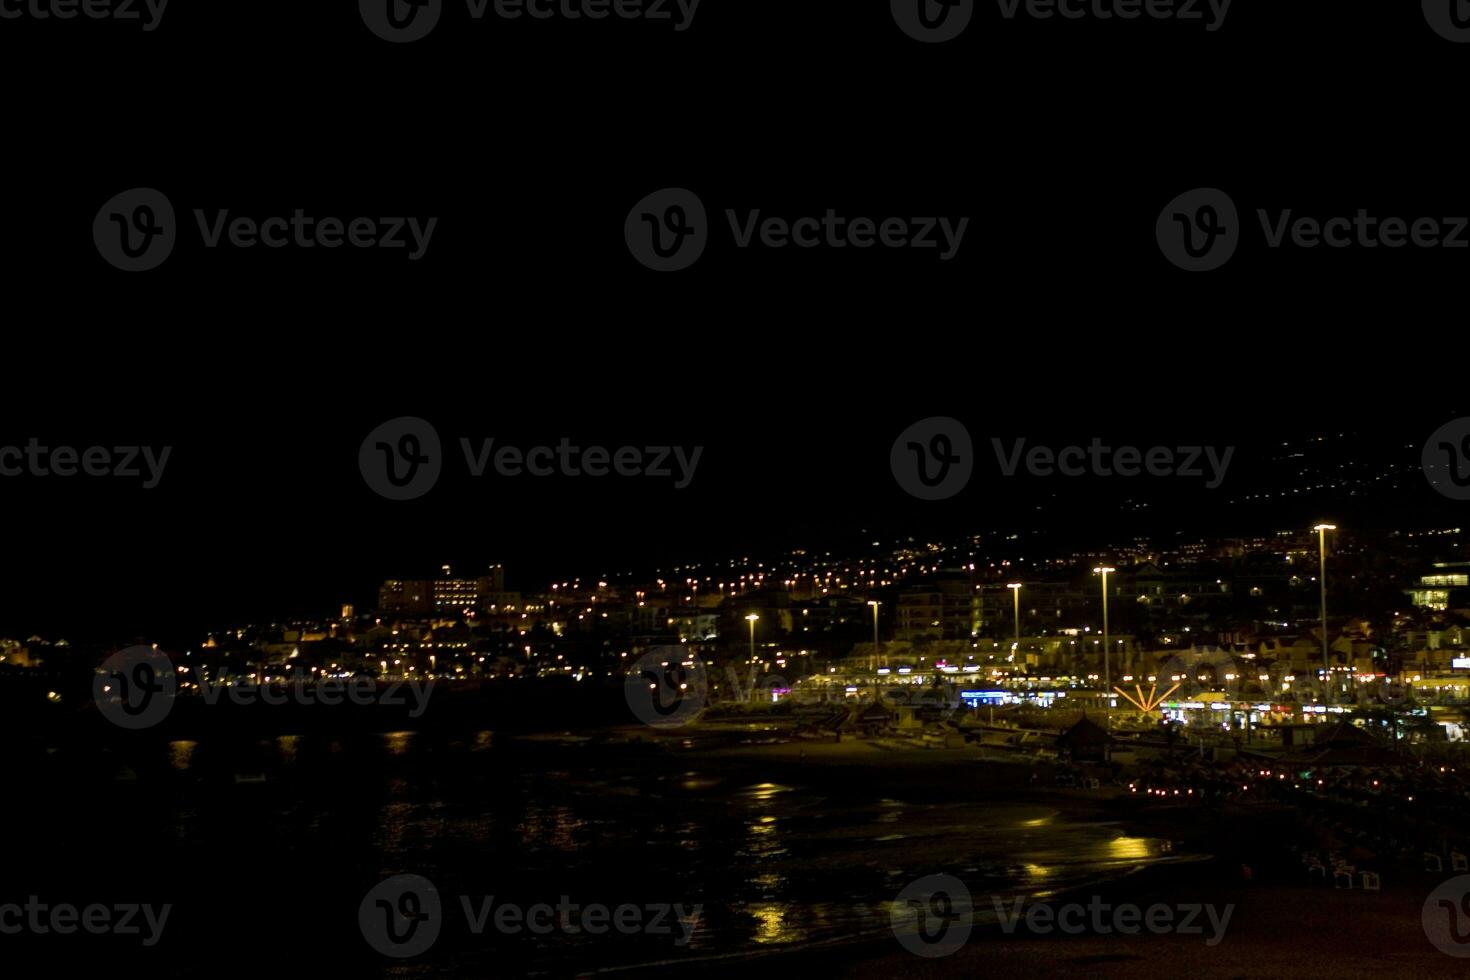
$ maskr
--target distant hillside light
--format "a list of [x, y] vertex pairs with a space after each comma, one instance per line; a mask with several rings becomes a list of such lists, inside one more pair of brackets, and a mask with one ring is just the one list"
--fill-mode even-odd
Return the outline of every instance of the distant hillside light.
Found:
[[749, 624], [750, 646], [750, 653], [751, 661], [753, 664], [755, 657], [755, 624], [760, 618], [758, 614], [754, 613], [750, 613], [744, 617]]
[[1103, 611], [1103, 620], [1102, 641], [1104, 654], [1105, 678], [1104, 688], [1105, 708], [1105, 719], [1107, 727], [1110, 731], [1111, 726], [1112, 688], [1110, 666], [1110, 649], [1108, 643], [1108, 623], [1107, 578], [1108, 574], [1116, 571], [1114, 567], [1106, 566], [1095, 567], [1093, 572], [1101, 574]]
[[1330, 671], [1326, 581], [1325, 574], [1325, 533], [1330, 530], [1336, 531], [1337, 525], [1326, 523], [1318, 523], [1312, 528], [1319, 534], [1319, 580], [1320, 584], [1323, 663], [1324, 670]]

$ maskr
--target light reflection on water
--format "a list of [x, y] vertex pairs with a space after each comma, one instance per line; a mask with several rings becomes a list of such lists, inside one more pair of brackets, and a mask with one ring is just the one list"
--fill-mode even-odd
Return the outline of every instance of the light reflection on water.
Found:
[[400, 756], [407, 754], [411, 746], [415, 733], [407, 731], [389, 732], [383, 736], [386, 748], [391, 754]]
[[1108, 847], [1111, 856], [1122, 860], [1147, 858], [1155, 856], [1156, 851], [1153, 841], [1143, 838], [1121, 836], [1109, 842]]
[[587, 845], [582, 833], [587, 827], [587, 822], [579, 817], [570, 807], [558, 805], [552, 806], [532, 806], [528, 807], [524, 820], [515, 828], [522, 841], [528, 846], [534, 848], [547, 848], [562, 852], [573, 852], [583, 850]]
[[764, 815], [750, 819], [746, 823], [747, 844], [737, 854], [762, 859], [775, 858], [785, 853], [784, 836], [779, 831], [776, 816]]
[[391, 802], [381, 808], [379, 824], [374, 839], [374, 846], [384, 857], [400, 861], [405, 858], [412, 849], [425, 843], [419, 839], [422, 829], [415, 818], [416, 804], [403, 802]]
[[747, 906], [746, 911], [755, 919], [756, 925], [752, 941], [763, 945], [799, 942], [807, 938], [808, 931], [788, 919], [793, 910], [792, 903], [759, 903]]
[[[1123, 835], [1114, 825], [1072, 823], [1048, 807], [979, 800], [964, 792], [897, 799], [862, 784], [809, 784], [806, 776], [764, 781], [752, 770], [661, 765], [647, 756], [598, 755], [579, 747], [534, 748], [481, 731], [451, 742], [405, 730], [357, 739], [285, 734], [268, 743], [278, 761], [268, 784], [251, 790], [264, 802], [276, 787], [282, 806], [255, 812], [261, 835], [314, 834], [323, 825], [350, 835], [342, 844], [383, 875], [415, 870], [463, 893], [505, 894], [514, 902], [541, 887], [588, 901], [702, 902], [706, 910], [692, 948], [715, 952], [832, 940], [887, 931], [892, 898], [909, 882], [928, 873], [953, 873], [981, 894], [1053, 893], [1169, 855], [1167, 842]], [[166, 747], [170, 768], [187, 783], [222, 757], [216, 744], [177, 740]], [[341, 821], [342, 802], [335, 786], [364, 794], [360, 824]], [[184, 838], [208, 826], [180, 802], [177, 833]], [[548, 942], [537, 957], [586, 956]]]
[[685, 790], [692, 791], [707, 790], [719, 785], [720, 780], [716, 778], [704, 777], [697, 773], [685, 773], [683, 780], [680, 783], [680, 787]]
[[792, 788], [768, 782], [745, 788], [737, 795], [754, 803], [764, 803], [776, 799], [780, 794], [790, 792]]
[[186, 771], [191, 767], [193, 756], [198, 745], [197, 741], [183, 740], [170, 742], [169, 746], [170, 754], [170, 767], [177, 771]]

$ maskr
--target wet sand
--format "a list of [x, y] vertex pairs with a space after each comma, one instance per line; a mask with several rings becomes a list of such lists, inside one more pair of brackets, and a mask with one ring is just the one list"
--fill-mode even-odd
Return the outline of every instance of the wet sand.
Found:
[[1421, 926], [1420, 911], [1426, 892], [1402, 888], [1382, 892], [1340, 891], [1319, 887], [1239, 886], [1210, 880], [1196, 868], [1182, 867], [1149, 873], [1149, 881], [1101, 890], [1112, 901], [1131, 901], [1145, 907], [1155, 902], [1234, 905], [1224, 936], [1216, 946], [1207, 945], [1205, 936], [1147, 935], [1027, 936], [1022, 925], [1009, 937], [998, 929], [976, 930], [966, 946], [950, 956], [931, 960], [898, 949], [878, 951], [833, 967], [832, 974], [854, 978], [909, 977], [966, 977], [1034, 971], [1046, 976], [1132, 977], [1141, 976], [1185, 976], [1199, 980], [1238, 978], [1296, 980], [1303, 977], [1465, 977], [1470, 965], [1434, 948]]
[[[1095, 896], [1108, 904], [1234, 906], [1220, 942], [1207, 946], [1208, 926], [1202, 935], [1101, 933], [1091, 929], [1079, 935], [1029, 933], [1023, 921], [1009, 933], [992, 921], [977, 922], [967, 944], [948, 956], [928, 958], [906, 951], [892, 935], [814, 949], [794, 948], [697, 965], [701, 973], [713, 977], [749, 976], [752, 970], [858, 978], [939, 978], [1034, 973], [1042, 976], [1240, 978], [1466, 977], [1470, 962], [1438, 950], [1425, 933], [1420, 912], [1431, 889], [1453, 875], [1401, 874], [1374, 893], [1312, 885], [1286, 850], [1294, 820], [1290, 808], [1277, 806], [1225, 807], [1151, 806], [1118, 787], [1071, 791], [1032, 781], [1029, 765], [984, 760], [976, 748], [894, 748], [859, 740], [840, 743], [802, 740], [770, 745], [737, 745], [690, 751], [701, 758], [757, 768], [771, 779], [834, 787], [857, 784], [908, 798], [984, 799], [1054, 807], [1069, 819], [1115, 822], [1128, 833], [1174, 840], [1192, 861], [1157, 865], [1069, 894], [1046, 896], [1047, 902], [1088, 904]], [[990, 896], [974, 895], [976, 911], [991, 909]]]

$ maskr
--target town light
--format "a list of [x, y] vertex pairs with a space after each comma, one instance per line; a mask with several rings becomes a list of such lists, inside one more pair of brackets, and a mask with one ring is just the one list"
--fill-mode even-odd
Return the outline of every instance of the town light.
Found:
[[753, 666], [755, 662], [755, 641], [754, 637], [755, 631], [755, 625], [760, 617], [754, 613], [750, 613], [743, 618], [749, 623], [750, 639], [750, 659]]
[[1023, 583], [1008, 583], [1007, 588], [1013, 591], [1014, 609], [1014, 617], [1015, 641], [1017, 646], [1019, 646], [1020, 635], [1020, 629], [1019, 594], [1022, 587]]
[[868, 600], [867, 605], [871, 606], [873, 610], [873, 620], [874, 666], [876, 667], [881, 654], [881, 648], [879, 638], [879, 608], [882, 602], [875, 600]]
[[1105, 566], [1094, 567], [1094, 573], [1101, 574], [1103, 611], [1103, 640], [1105, 675], [1105, 716], [1108, 729], [1111, 729], [1111, 694], [1110, 651], [1108, 641], [1108, 621], [1107, 578], [1108, 574], [1116, 571], [1115, 567]]
[[1322, 646], [1324, 670], [1330, 671], [1327, 608], [1327, 599], [1325, 573], [1325, 533], [1330, 530], [1337, 530], [1337, 525], [1325, 523], [1318, 523], [1312, 528], [1319, 534], [1319, 574], [1321, 605]]

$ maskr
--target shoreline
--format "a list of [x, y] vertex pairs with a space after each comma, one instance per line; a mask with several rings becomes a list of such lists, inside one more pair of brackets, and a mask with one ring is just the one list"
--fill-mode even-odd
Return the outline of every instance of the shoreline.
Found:
[[[966, 943], [951, 954], [930, 958], [908, 951], [889, 929], [853, 938], [664, 961], [593, 971], [582, 976], [631, 973], [670, 976], [695, 967], [708, 978], [747, 977], [752, 967], [869, 980], [892, 977], [968, 978], [988, 973], [1033, 970], [1043, 963], [1049, 976], [1131, 978], [1144, 974], [1184, 972], [1199, 980], [1332, 978], [1465, 977], [1465, 964], [1431, 945], [1420, 922], [1420, 907], [1427, 892], [1404, 885], [1379, 892], [1339, 891], [1322, 886], [1253, 884], [1231, 879], [1230, 870], [1215, 859], [1150, 865], [1123, 876], [1021, 904], [1022, 918], [1006, 925], [988, 916], [993, 896], [975, 896], [976, 917]], [[1070, 934], [1057, 929], [1038, 933], [1028, 928], [1024, 911], [1037, 904], [1057, 909], [1072, 904], [1109, 910], [1125, 903], [1143, 910], [1160, 905], [1170, 909], [1211, 906], [1215, 912], [1195, 915], [1194, 934], [1125, 934], [1112, 928]]]
[[[1174, 858], [1150, 861], [1117, 876], [1037, 895], [1033, 904], [1211, 906], [1221, 915], [1231, 909], [1218, 943], [1209, 945], [1209, 924], [1202, 935], [1128, 935], [1089, 927], [1080, 934], [1032, 933], [1023, 920], [1008, 925], [993, 920], [994, 895], [974, 895], [975, 921], [967, 943], [951, 955], [928, 958], [907, 951], [890, 931], [835, 941], [641, 965], [640, 969], [660, 975], [694, 966], [709, 977], [734, 977], [762, 967], [856, 978], [969, 977], [996, 970], [1025, 971], [1045, 962], [1048, 975], [1110, 977], [1186, 972], [1197, 980], [1252, 978], [1463, 977], [1465, 964], [1435, 947], [1424, 931], [1420, 912], [1431, 889], [1451, 875], [1403, 874], [1375, 892], [1310, 884], [1287, 848], [1298, 831], [1294, 809], [1281, 804], [1154, 806], [1118, 787], [1078, 790], [1032, 783], [1030, 765], [987, 759], [971, 748], [892, 748], [861, 740], [839, 743], [797, 739], [778, 743], [686, 748], [683, 740], [706, 733], [695, 730], [670, 739], [665, 746], [676, 757], [721, 763], [739, 772], [760, 772], [768, 781], [798, 783], [819, 789], [839, 787], [864, 770], [888, 792], [952, 801], [984, 800], [1052, 808], [1061, 820], [1116, 825], [1122, 834], [1171, 841], [1178, 847]], [[974, 776], [936, 781], [939, 774]]]

